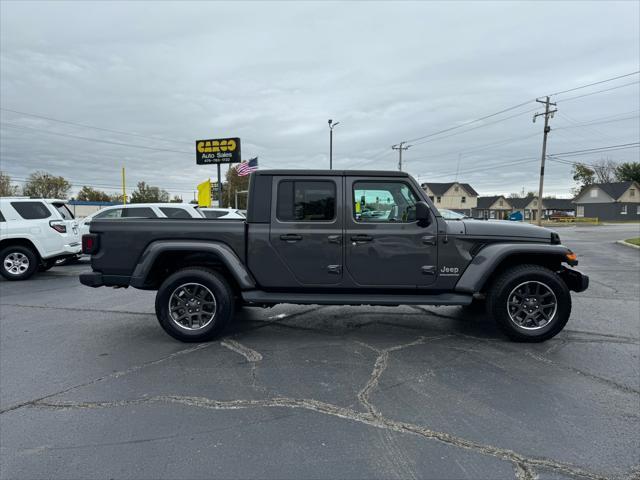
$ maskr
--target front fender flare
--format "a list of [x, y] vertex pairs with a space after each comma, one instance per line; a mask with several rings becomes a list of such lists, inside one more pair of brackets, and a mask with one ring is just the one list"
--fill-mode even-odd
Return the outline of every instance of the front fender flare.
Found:
[[560, 257], [566, 261], [566, 255], [572, 251], [563, 245], [538, 244], [524, 243], [520, 244], [514, 243], [496, 243], [484, 247], [471, 261], [458, 281], [455, 288], [455, 292], [472, 293], [478, 293], [489, 277], [498, 267], [503, 260], [512, 255], [533, 255]]
[[155, 262], [162, 253], [174, 251], [201, 252], [214, 254], [225, 266], [229, 271], [241, 289], [252, 289], [256, 288], [255, 280], [235, 253], [230, 247], [222, 243], [217, 242], [199, 241], [181, 241], [159, 240], [149, 244], [141, 256], [131, 276], [130, 285], [136, 288], [143, 288], [147, 283], [147, 278]]

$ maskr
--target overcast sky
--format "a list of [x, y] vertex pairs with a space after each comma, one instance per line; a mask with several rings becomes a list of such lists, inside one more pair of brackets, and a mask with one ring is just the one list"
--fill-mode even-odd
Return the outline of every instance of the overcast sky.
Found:
[[[390, 145], [419, 138], [545, 95], [640, 70], [640, 2], [353, 2], [347, 3], [277, 2], [50, 2], [2, 1], [0, 33], [1, 129], [0, 168], [19, 181], [36, 169], [64, 176], [73, 182], [75, 192], [83, 184], [106, 186], [111, 193], [120, 184], [120, 166], [126, 166], [129, 188], [142, 179], [190, 200], [195, 184], [215, 174], [215, 167], [195, 166], [195, 139], [240, 136], [244, 159], [258, 155], [261, 168], [328, 168], [328, 118], [341, 122], [334, 130], [334, 168], [397, 169], [397, 154]], [[424, 181], [454, 181], [470, 182], [482, 195], [537, 189], [543, 121], [532, 123], [535, 101], [500, 115], [414, 143], [404, 155], [404, 169]], [[559, 103], [547, 149], [550, 154], [640, 141], [640, 75], [635, 75], [552, 97]], [[547, 162], [546, 192], [567, 197], [573, 184], [568, 164]], [[638, 160], [638, 148], [566, 158], [591, 162], [607, 157], [617, 161]], [[11, 112], [6, 109], [132, 134], [124, 135]], [[610, 91], [571, 98], [619, 86]]]

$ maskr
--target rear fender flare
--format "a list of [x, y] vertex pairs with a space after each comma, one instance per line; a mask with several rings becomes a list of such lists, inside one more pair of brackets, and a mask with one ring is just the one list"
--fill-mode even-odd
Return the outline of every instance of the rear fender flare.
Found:
[[137, 264], [131, 277], [130, 283], [131, 287], [142, 288], [146, 285], [148, 276], [155, 263], [159, 256], [167, 252], [176, 251], [200, 252], [213, 254], [229, 271], [241, 289], [251, 289], [256, 288], [255, 280], [235, 253], [230, 247], [222, 243], [201, 241], [161, 241], [163, 240], [150, 243], [141, 256]]
[[489, 245], [485, 247], [473, 258], [456, 284], [455, 291], [465, 293], [476, 293], [480, 291], [489, 278], [506, 258], [515, 255], [534, 255], [542, 257], [547, 260], [555, 257], [561, 261], [566, 261], [566, 255], [572, 251], [563, 245], [537, 244], [526, 243], [520, 244], [513, 244], [500, 243]]

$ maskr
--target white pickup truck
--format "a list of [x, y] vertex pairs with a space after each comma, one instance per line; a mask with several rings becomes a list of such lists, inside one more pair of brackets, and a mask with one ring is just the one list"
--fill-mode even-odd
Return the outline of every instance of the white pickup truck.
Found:
[[0, 274], [8, 280], [27, 280], [37, 271], [44, 271], [55, 265], [56, 261], [76, 256], [81, 253], [81, 239], [77, 223], [71, 211], [67, 208], [65, 200], [51, 199], [32, 199], [24, 197], [1, 197], [0, 202]]

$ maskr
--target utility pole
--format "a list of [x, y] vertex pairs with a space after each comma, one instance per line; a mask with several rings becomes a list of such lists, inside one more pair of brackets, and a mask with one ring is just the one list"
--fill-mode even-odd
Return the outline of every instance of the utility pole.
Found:
[[537, 219], [537, 223], [540, 227], [542, 223], [542, 201], [543, 195], [544, 173], [546, 154], [547, 137], [551, 129], [549, 125], [549, 119], [552, 118], [557, 109], [550, 110], [550, 106], [556, 106], [555, 103], [550, 102], [550, 97], [546, 95], [545, 100], [536, 99], [536, 102], [541, 103], [545, 105], [545, 113], [536, 113], [533, 118], [533, 122], [535, 123], [537, 117], [544, 115], [545, 118], [543, 134], [543, 139], [540, 174], [538, 198]]
[[126, 194], [125, 172], [125, 168], [123, 165], [122, 170], [122, 191], [123, 205], [126, 205], [127, 201]]
[[329, 119], [328, 122], [329, 127], [330, 131], [330, 170], [332, 170], [332, 154], [333, 134], [333, 128], [338, 125], [339, 125], [340, 122], [333, 123], [333, 119]]
[[392, 146], [391, 148], [394, 150], [398, 150], [399, 154], [398, 170], [402, 172], [402, 154], [403, 150], [406, 150], [412, 146], [413, 145], [405, 145], [406, 143], [407, 142], [403, 141], [398, 144]]

